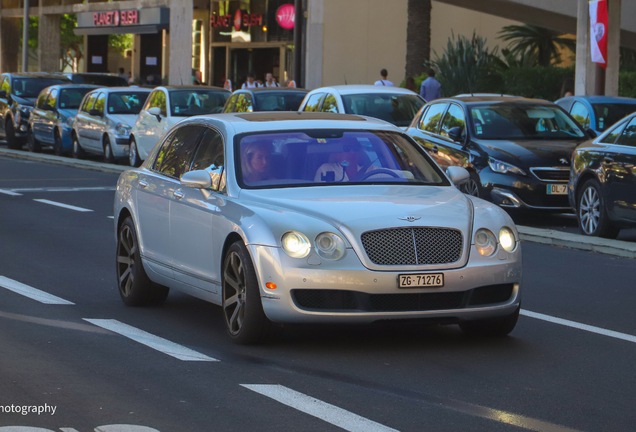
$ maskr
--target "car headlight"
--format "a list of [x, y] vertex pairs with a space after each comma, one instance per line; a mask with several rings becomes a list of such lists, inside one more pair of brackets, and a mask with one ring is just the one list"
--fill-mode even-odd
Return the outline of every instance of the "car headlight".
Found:
[[318, 235], [315, 240], [315, 244], [318, 255], [325, 259], [333, 261], [341, 259], [344, 255], [346, 248], [345, 242], [339, 235], [329, 232], [325, 232]]
[[123, 123], [118, 123], [115, 128], [115, 133], [118, 135], [128, 137], [132, 128], [128, 125]]
[[489, 158], [488, 163], [492, 171], [505, 174], [507, 173], [511, 173], [523, 175], [526, 175], [525, 171], [513, 165], [493, 158]]
[[516, 239], [513, 231], [507, 227], [503, 227], [499, 233], [499, 242], [502, 247], [508, 252], [513, 252], [516, 247]]
[[497, 248], [497, 240], [494, 234], [490, 230], [482, 228], [477, 231], [475, 235], [475, 245], [479, 253], [483, 256], [492, 256], [495, 252]]
[[284, 233], [281, 240], [283, 249], [290, 257], [297, 258], [304, 258], [309, 254], [311, 247], [309, 240], [305, 235], [297, 231], [291, 231]]

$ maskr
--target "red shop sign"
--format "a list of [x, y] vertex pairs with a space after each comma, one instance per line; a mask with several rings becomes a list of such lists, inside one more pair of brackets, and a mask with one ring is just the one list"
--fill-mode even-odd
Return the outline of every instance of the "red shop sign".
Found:
[[276, 13], [277, 21], [280, 26], [285, 29], [293, 29], [295, 24], [295, 6], [291, 4], [285, 4], [280, 6]]
[[139, 10], [128, 10], [126, 11], [97, 12], [93, 14], [93, 24], [96, 26], [108, 26], [131, 25], [139, 23]]
[[212, 15], [210, 19], [210, 25], [213, 27], [229, 27], [233, 25], [236, 31], [240, 31], [242, 27], [263, 26], [263, 18], [262, 14], [250, 14], [237, 10], [234, 15], [226, 15], [222, 16]]

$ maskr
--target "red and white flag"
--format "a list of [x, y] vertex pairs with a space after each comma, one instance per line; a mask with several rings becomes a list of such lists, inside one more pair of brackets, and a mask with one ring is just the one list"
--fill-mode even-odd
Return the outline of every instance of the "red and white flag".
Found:
[[590, 31], [591, 41], [591, 56], [592, 62], [598, 63], [601, 67], [606, 68], [607, 64], [607, 37], [608, 23], [607, 0], [598, 0], [589, 2], [591, 33]]

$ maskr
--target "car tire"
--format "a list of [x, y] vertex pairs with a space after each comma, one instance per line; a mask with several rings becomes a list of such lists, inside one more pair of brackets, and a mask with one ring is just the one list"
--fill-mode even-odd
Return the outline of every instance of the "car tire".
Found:
[[264, 340], [269, 334], [271, 323], [266, 316], [263, 310], [259, 285], [249, 252], [240, 240], [231, 245], [226, 254], [223, 263], [222, 286], [223, 314], [228, 334], [236, 344], [253, 344]]
[[86, 154], [83, 148], [82, 148], [76, 135], [73, 135], [72, 142], [73, 146], [72, 147], [72, 157], [76, 159], [84, 159], [86, 156]]
[[35, 153], [39, 153], [43, 150], [40, 144], [35, 137], [32, 129], [30, 127], [27, 133], [27, 147], [30, 153], [31, 152]]
[[467, 335], [481, 337], [502, 337], [506, 336], [513, 331], [517, 323], [520, 311], [520, 305], [513, 313], [504, 317], [480, 320], [468, 321], [461, 322], [459, 325], [462, 331]]
[[577, 195], [576, 208], [577, 221], [581, 232], [585, 235], [612, 239], [617, 237], [621, 229], [613, 225], [608, 216], [605, 200], [602, 191], [600, 183], [594, 179], [588, 179], [580, 189]]
[[111, 164], [115, 162], [115, 159], [112, 151], [112, 147], [108, 136], [104, 136], [103, 140], [103, 144], [104, 162], [107, 163], [111, 163]]
[[139, 157], [138, 150], [136, 142], [134, 138], [131, 138], [130, 142], [129, 151], [129, 162], [130, 166], [134, 167], [138, 167], [140, 166], [142, 161], [141, 161]]
[[6, 137], [7, 145], [9, 149], [20, 150], [24, 145], [19, 141], [15, 135], [15, 131], [12, 119], [8, 118], [5, 124], [5, 133]]
[[470, 171], [470, 178], [465, 184], [461, 185], [460, 189], [464, 194], [476, 197], [481, 197], [481, 182], [478, 174], [474, 171]]
[[140, 254], [140, 250], [136, 230], [132, 219], [128, 217], [124, 221], [118, 230], [117, 241], [116, 263], [118, 288], [121, 297], [124, 303], [129, 306], [145, 306], [162, 304], [166, 299], [169, 293], [169, 288], [153, 283], [148, 277], [144, 269]]
[[65, 152], [63, 147], [63, 143], [61, 138], [57, 130], [54, 134], [54, 154], [57, 156], [64, 156]]

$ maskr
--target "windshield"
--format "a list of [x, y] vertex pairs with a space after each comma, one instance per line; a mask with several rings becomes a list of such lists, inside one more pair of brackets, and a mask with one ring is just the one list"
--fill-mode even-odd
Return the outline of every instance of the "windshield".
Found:
[[127, 80], [123, 78], [118, 76], [104, 75], [94, 74], [96, 75], [86, 74], [77, 74], [73, 76], [73, 82], [86, 84], [97, 85], [107, 87], [125, 87], [129, 86]]
[[418, 95], [391, 94], [385, 93], [377, 93], [373, 94], [366, 94], [344, 95], [342, 97], [346, 113], [361, 115], [377, 118], [388, 122], [398, 126], [409, 126], [417, 113], [424, 104], [424, 102]]
[[203, 90], [186, 90], [170, 91], [169, 96], [170, 94], [171, 115], [184, 117], [198, 115], [220, 113], [226, 101], [231, 94], [227, 92], [212, 90]]
[[301, 92], [283, 91], [279, 92], [271, 91], [261, 92], [255, 93], [256, 111], [298, 111], [299, 108], [307, 92]]
[[242, 135], [238, 137], [236, 149], [237, 177], [240, 185], [245, 188], [259, 188], [321, 186], [364, 184], [445, 185], [450, 184], [437, 167], [420, 148], [403, 135], [395, 132], [377, 131], [307, 130], [309, 131], [285, 131]]
[[40, 92], [45, 88], [53, 85], [64, 84], [70, 84], [68, 80], [63, 78], [57, 79], [33, 78], [17, 78], [13, 80], [12, 94], [22, 98], [37, 98]]
[[597, 121], [597, 130], [603, 131], [631, 113], [636, 112], [636, 104], [628, 104], [609, 103], [605, 104], [592, 104]]
[[483, 105], [471, 105], [471, 114], [473, 126], [473, 132], [476, 137], [482, 139], [508, 140], [513, 139], [561, 139], [584, 138], [585, 134], [559, 107], [539, 104], [506, 102]]
[[61, 109], [79, 109], [81, 102], [83, 98], [89, 91], [94, 90], [94, 88], [72, 88], [70, 89], [61, 89], [59, 99], [59, 105]]
[[136, 92], [133, 91], [129, 92], [118, 92], [110, 93], [108, 100], [108, 114], [126, 114], [135, 115], [139, 114], [144, 104], [150, 93], [151, 92]]

